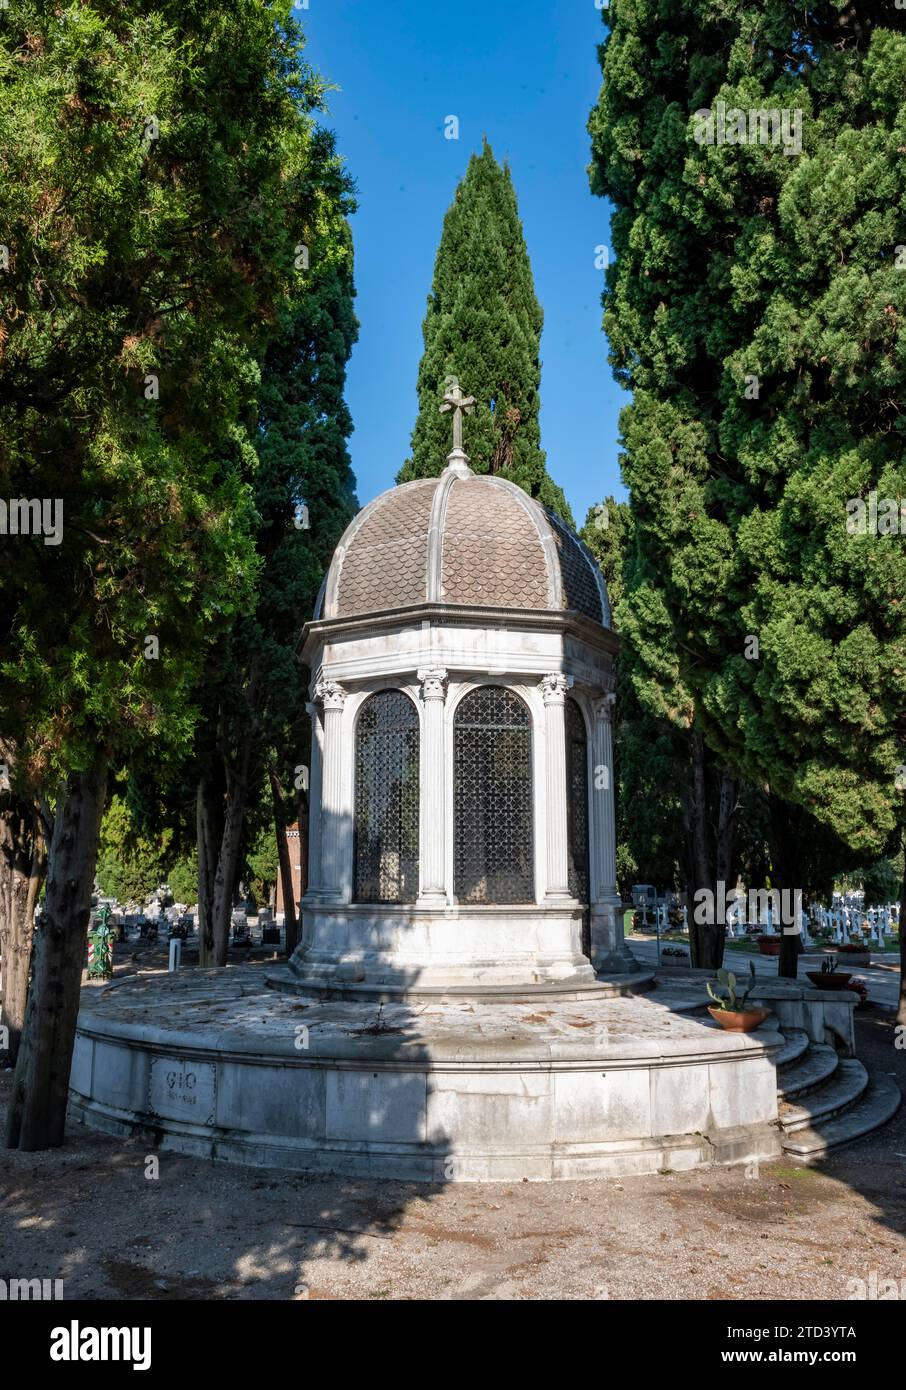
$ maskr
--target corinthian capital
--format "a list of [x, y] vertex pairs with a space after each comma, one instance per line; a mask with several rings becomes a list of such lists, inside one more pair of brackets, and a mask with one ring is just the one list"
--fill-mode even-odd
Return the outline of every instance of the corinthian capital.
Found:
[[544, 676], [540, 682], [540, 686], [545, 704], [563, 704], [568, 690], [573, 685], [573, 678], [560, 673], [552, 673]]
[[594, 702], [594, 715], [596, 720], [602, 721], [608, 723], [612, 723], [616, 696], [614, 692], [609, 692]]
[[423, 701], [434, 700], [445, 700], [448, 671], [444, 668], [437, 667], [420, 669], [417, 673], [418, 679], [421, 683], [421, 693]]
[[342, 710], [347, 698], [347, 692], [338, 682], [331, 680], [317, 680], [314, 689], [315, 700], [323, 704], [325, 710]]

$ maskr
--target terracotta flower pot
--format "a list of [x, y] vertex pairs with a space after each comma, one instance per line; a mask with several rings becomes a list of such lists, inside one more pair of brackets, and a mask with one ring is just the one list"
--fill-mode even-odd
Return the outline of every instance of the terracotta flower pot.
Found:
[[714, 1020], [725, 1030], [747, 1032], [752, 1031], [761, 1025], [770, 1014], [770, 1010], [763, 1009], [735, 1010], [722, 1010], [712, 1006], [708, 1006], [708, 1011]]
[[832, 973], [816, 971], [809, 971], [805, 974], [818, 989], [843, 990], [851, 978], [851, 973], [837, 971]]
[[781, 944], [780, 938], [770, 937], [761, 937], [758, 942], [760, 954], [767, 956], [779, 956]]

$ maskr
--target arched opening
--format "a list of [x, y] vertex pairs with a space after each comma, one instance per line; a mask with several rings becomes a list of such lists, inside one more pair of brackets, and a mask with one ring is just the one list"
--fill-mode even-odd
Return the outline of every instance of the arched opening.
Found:
[[586, 726], [580, 708], [574, 699], [567, 698], [565, 706], [565, 720], [567, 804], [568, 885], [570, 893], [582, 906], [582, 952], [590, 957], [589, 855], [588, 812], [588, 758]]
[[410, 903], [417, 898], [419, 869], [419, 721], [415, 705], [402, 691], [388, 690], [373, 694], [363, 705], [358, 716], [355, 745], [354, 852], [354, 900], [360, 902]]
[[534, 872], [531, 718], [528, 707], [518, 695], [502, 687], [484, 685], [462, 698], [454, 719], [454, 894], [460, 902], [495, 904], [529, 903], [535, 901]]

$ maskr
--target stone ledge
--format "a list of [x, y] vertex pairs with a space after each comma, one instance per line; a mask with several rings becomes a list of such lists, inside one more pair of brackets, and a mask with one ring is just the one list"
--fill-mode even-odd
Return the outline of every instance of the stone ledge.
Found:
[[[261, 971], [237, 966], [235, 975], [254, 974], [258, 989], [249, 988], [249, 980], [212, 981], [210, 991], [187, 992], [181, 979], [169, 976], [119, 982], [101, 991], [86, 991], [77, 1027], [85, 1039], [118, 1041], [137, 1048], [152, 1047], [174, 1055], [235, 1057], [252, 1064], [278, 1058], [283, 1065], [307, 1067], [327, 1061], [351, 1067], [381, 1065], [429, 1071], [441, 1067], [467, 1067], [485, 1062], [496, 1068], [528, 1063], [538, 1067], [623, 1067], [732, 1061], [756, 1053], [770, 1056], [783, 1045], [772, 1018], [752, 1034], [726, 1032], [711, 1021], [661, 1006], [655, 997], [615, 997], [591, 991], [561, 999], [551, 994], [528, 1000], [437, 999], [388, 1004], [273, 991], [261, 985]], [[296, 1047], [297, 1028], [308, 1027], [307, 1048]]]
[[324, 1000], [372, 1001], [379, 1003], [398, 1003], [403, 992], [407, 999], [452, 1002], [471, 1000], [493, 1003], [536, 1002], [545, 1000], [572, 1001], [622, 997], [645, 991], [652, 986], [656, 972], [645, 970], [609, 975], [591, 975], [578, 981], [571, 978], [542, 980], [535, 984], [478, 984], [422, 986], [417, 984], [393, 986], [370, 983], [341, 982], [314, 984], [305, 982], [288, 965], [267, 971], [266, 982], [272, 989]]

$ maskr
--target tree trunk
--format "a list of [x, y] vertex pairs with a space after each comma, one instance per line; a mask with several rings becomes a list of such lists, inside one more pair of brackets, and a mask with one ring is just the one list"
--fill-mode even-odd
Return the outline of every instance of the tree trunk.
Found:
[[70, 774], [58, 803], [49, 853], [45, 908], [35, 929], [34, 973], [14, 1080], [7, 1131], [8, 1147], [34, 1151], [63, 1144], [69, 1080], [79, 1002], [80, 985], [105, 796], [108, 759], [100, 753], [90, 771]]
[[275, 827], [284, 910], [285, 934], [285, 950], [287, 956], [291, 956], [298, 942], [298, 926], [295, 903], [295, 890], [287, 840], [282, 788], [274, 771], [270, 768], [269, 777], [272, 794]]
[[[772, 829], [771, 886], [780, 890], [782, 905], [785, 890], [789, 900], [795, 906], [795, 893], [803, 888], [800, 850], [802, 827], [802, 809], [790, 805], [773, 796], [771, 802]], [[782, 920], [773, 928], [780, 933], [781, 939], [778, 967], [778, 978], [796, 979], [798, 975], [798, 960], [801, 953], [801, 941], [798, 931], [791, 931]]]
[[900, 888], [898, 923], [900, 950], [900, 983], [897, 1018], [897, 1024], [906, 1026], [906, 828], [903, 833], [904, 865], [903, 877]]
[[738, 797], [738, 781], [727, 769], [721, 769], [719, 775], [718, 813], [715, 852], [715, 892], [723, 907], [716, 925], [717, 938], [714, 944], [714, 969], [719, 969], [723, 962], [726, 939], [726, 896], [736, 883], [735, 860], [736, 823], [739, 808]]
[[220, 847], [223, 835], [223, 790], [216, 776], [205, 770], [199, 781], [196, 796], [196, 824], [199, 891], [198, 907], [199, 911], [199, 966], [210, 966], [214, 964], [214, 886]]
[[735, 874], [731, 878], [734, 862], [735, 834], [738, 809], [738, 782], [728, 770], [721, 769], [719, 781], [719, 799], [715, 862], [716, 878], [725, 885], [727, 892], [735, 883]]
[[691, 965], [696, 968], [718, 969], [722, 965], [726, 925], [718, 922], [716, 910], [712, 923], [696, 922], [695, 894], [703, 888], [712, 894], [712, 902], [716, 908], [716, 879], [712, 859], [708, 829], [708, 804], [705, 745], [701, 734], [693, 730], [690, 736], [691, 765], [691, 793], [686, 799], [686, 828], [691, 881], [687, 883], [687, 894]]
[[801, 952], [801, 941], [798, 931], [795, 935], [788, 931], [781, 924], [781, 941], [778, 962], [778, 978], [794, 979], [798, 978], [798, 959]]
[[214, 880], [212, 916], [213, 964], [224, 967], [227, 963], [232, 908], [239, 861], [239, 853], [247, 799], [248, 775], [251, 753], [250, 743], [246, 741], [239, 758], [238, 767], [234, 770], [227, 770], [227, 794], [223, 830]]
[[0, 1003], [0, 1024], [8, 1031], [5, 1039], [8, 1062], [14, 1065], [17, 1059], [25, 1014], [31, 964], [35, 908], [46, 868], [45, 845], [42, 826], [35, 808], [10, 792], [0, 792], [0, 968], [2, 972], [2, 999]]

